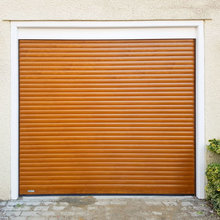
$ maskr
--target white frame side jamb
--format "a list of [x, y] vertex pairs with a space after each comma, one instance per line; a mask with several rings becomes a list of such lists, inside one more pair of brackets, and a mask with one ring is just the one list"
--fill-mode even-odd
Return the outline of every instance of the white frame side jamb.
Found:
[[[17, 199], [19, 196], [19, 119], [19, 81], [18, 46], [19, 39], [85, 39], [90, 35], [90, 39], [118, 39], [114, 34], [110, 35], [109, 34], [115, 31], [119, 31], [118, 35], [120, 39], [124, 39], [127, 35], [128, 31], [133, 32], [138, 30], [138, 36], [134, 39], [160, 39], [183, 38], [192, 38], [196, 39], [196, 120], [196, 196], [200, 199], [205, 199], [205, 131], [204, 108], [204, 44], [203, 21], [146, 21], [102, 22], [88, 22], [82, 21], [80, 22], [12, 22], [11, 25], [11, 199]], [[93, 31], [95, 30], [103, 34], [101, 38]], [[182, 35], [174, 31], [175, 28], [181, 30]], [[73, 32], [78, 34], [76, 38], [74, 38]], [[55, 29], [57, 34], [57, 35], [52, 34]], [[102, 29], [107, 31], [100, 32]], [[163, 33], [160, 34], [160, 28]], [[193, 27], [196, 31], [192, 30]]]
[[197, 198], [201, 199], [205, 199], [205, 175], [206, 161], [205, 138], [205, 97], [204, 74], [204, 27], [203, 22], [199, 23], [197, 27], [196, 50], [196, 85], [196, 120], [195, 118], [196, 124], [196, 194]]
[[19, 195], [19, 81], [18, 58], [18, 49], [17, 26], [13, 24], [11, 26], [11, 199], [17, 199]]

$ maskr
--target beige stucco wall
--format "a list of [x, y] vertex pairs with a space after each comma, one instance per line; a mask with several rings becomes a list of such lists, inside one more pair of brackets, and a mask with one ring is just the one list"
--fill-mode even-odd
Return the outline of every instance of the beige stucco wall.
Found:
[[[212, 137], [220, 138], [220, 0], [128, 0], [27, 0], [0, 0], [0, 93], [0, 199], [10, 199], [10, 104], [10, 20], [32, 21], [67, 20], [195, 20], [199, 20], [203, 19], [205, 23], [205, 102], [206, 142]], [[213, 160], [213, 155], [208, 153], [207, 158], [208, 162]], [[219, 158], [214, 159], [219, 161]]]

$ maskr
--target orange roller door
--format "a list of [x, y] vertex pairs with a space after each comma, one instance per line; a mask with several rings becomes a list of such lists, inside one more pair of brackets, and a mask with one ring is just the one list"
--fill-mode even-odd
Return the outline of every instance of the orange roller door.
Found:
[[195, 82], [195, 40], [187, 39], [181, 40], [20, 40], [19, 44], [20, 98], [20, 195], [37, 194], [195, 194], [195, 125]]

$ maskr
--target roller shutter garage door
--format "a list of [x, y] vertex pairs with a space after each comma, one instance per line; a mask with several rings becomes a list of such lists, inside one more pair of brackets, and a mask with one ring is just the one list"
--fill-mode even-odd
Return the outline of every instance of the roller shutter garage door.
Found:
[[195, 194], [195, 188], [195, 125], [195, 82], [195, 43], [193, 39], [174, 39], [170, 40], [19, 40], [20, 82], [20, 195], [37, 194]]

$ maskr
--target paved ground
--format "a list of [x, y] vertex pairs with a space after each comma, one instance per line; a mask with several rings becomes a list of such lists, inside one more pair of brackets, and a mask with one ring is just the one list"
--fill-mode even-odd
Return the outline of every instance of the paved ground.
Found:
[[210, 208], [205, 201], [199, 200], [192, 197], [165, 197], [160, 196], [156, 197], [146, 196], [114, 196], [83, 196], [72, 196], [70, 197], [25, 197], [18, 200], [4, 201], [0, 201], [0, 220], [5, 220], [9, 219], [18, 220], [83, 220], [189, 220], [194, 219], [209, 220], [220, 219], [216, 215]]

